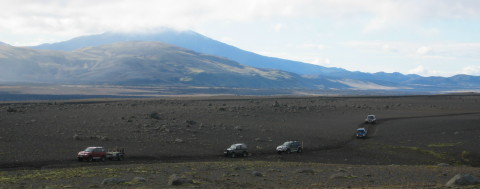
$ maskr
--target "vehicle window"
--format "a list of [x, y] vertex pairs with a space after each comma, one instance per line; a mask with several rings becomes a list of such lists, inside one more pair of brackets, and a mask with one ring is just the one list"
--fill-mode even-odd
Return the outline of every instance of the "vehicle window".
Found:
[[86, 148], [84, 151], [88, 152], [92, 152], [94, 148]]

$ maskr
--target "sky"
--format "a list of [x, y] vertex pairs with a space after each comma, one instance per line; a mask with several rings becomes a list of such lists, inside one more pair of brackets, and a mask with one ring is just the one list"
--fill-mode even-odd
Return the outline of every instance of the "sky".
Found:
[[480, 76], [480, 0], [474, 0], [34, 0], [33, 0], [0, 0], [0, 41], [15, 46], [27, 46], [64, 41], [75, 37], [110, 32], [154, 32], [164, 27], [174, 28], [180, 30], [191, 30], [216, 40], [263, 55], [299, 61], [329, 67], [337, 67], [349, 70], [373, 73], [378, 72], [399, 72], [405, 74], [418, 74], [424, 76], [452, 76], [458, 74], [464, 74]]

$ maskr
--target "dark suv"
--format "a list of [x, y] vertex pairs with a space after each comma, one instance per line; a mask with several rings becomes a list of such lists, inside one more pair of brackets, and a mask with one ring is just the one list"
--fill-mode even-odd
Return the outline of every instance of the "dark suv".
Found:
[[284, 153], [289, 153], [294, 152], [301, 153], [303, 150], [303, 146], [302, 142], [298, 141], [289, 141], [285, 142], [281, 145], [276, 148], [277, 153], [281, 154]]
[[225, 158], [226, 157], [230, 156], [230, 157], [234, 158], [238, 156], [240, 156], [247, 157], [248, 155], [247, 147], [246, 144], [242, 143], [236, 143], [238, 144], [233, 144], [228, 148], [224, 151]]
[[105, 161], [106, 159], [107, 153], [104, 147], [87, 147], [85, 150], [81, 151], [77, 154], [77, 157], [78, 161], [86, 160], [87, 161], [98, 160]]

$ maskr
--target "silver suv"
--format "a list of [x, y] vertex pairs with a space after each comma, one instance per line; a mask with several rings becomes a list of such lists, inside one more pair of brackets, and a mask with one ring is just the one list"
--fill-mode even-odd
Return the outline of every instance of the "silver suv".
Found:
[[290, 154], [288, 153], [294, 152], [301, 153], [303, 150], [303, 143], [299, 141], [289, 141], [285, 142], [281, 145], [276, 148], [277, 153], [280, 154], [285, 153]]
[[224, 156], [227, 157], [231, 156], [230, 157], [234, 158], [238, 156], [246, 157], [248, 156], [247, 145], [243, 143], [236, 143], [238, 144], [233, 144], [228, 148], [224, 151]]
[[367, 115], [367, 118], [365, 119], [365, 123], [370, 123], [375, 124], [376, 123], [376, 119], [375, 115]]

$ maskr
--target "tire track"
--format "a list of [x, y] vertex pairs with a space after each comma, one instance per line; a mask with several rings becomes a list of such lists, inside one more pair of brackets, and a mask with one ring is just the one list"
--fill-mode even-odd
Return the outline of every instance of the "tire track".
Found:
[[[115, 165], [149, 163], [167, 163], [190, 162], [226, 161], [234, 161], [234, 159], [227, 158], [226, 160], [221, 154], [210, 155], [177, 156], [127, 156], [126, 161], [116, 161], [96, 162], [82, 163], [72, 159], [40, 161], [24, 162], [0, 162], [0, 170], [11, 169], [23, 169], [28, 168], [32, 169], [53, 168], [70, 167], [89, 166]], [[367, 139], [375, 136], [377, 129], [387, 122], [406, 119], [414, 119], [427, 118], [444, 117], [468, 115], [480, 115], [480, 112], [471, 112], [469, 113], [458, 113], [434, 115], [418, 116], [391, 117], [378, 119], [376, 124], [368, 124], [362, 123], [357, 125], [357, 128], [366, 127], [369, 133], [369, 137]], [[301, 154], [307, 154], [324, 151], [341, 149], [348, 145], [354, 141], [358, 141], [354, 133], [351, 137], [346, 140], [340, 141], [330, 145], [308, 148]], [[255, 153], [247, 158], [245, 159], [259, 160], [269, 160], [274, 155], [278, 154], [274, 151], [264, 151]], [[243, 159], [245, 158], [234, 158], [237, 159]]]

